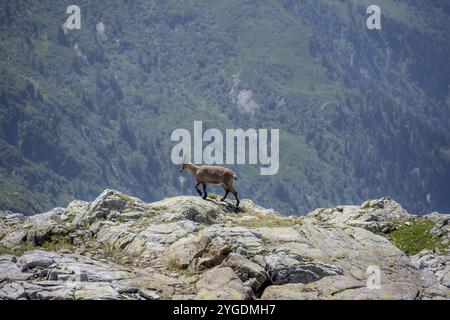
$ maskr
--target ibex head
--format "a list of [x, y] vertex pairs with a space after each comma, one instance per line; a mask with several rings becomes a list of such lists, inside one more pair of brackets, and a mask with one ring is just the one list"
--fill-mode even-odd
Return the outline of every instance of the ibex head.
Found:
[[183, 172], [185, 170], [186, 166], [189, 162], [187, 160], [187, 156], [188, 155], [184, 154], [182, 159], [180, 168], [179, 172]]

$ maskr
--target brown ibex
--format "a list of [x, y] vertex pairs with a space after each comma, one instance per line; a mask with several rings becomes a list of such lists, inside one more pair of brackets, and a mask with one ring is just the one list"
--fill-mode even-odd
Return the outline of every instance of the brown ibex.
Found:
[[[240, 200], [238, 199], [237, 192], [234, 187], [234, 180], [237, 180], [237, 175], [231, 170], [227, 168], [218, 166], [197, 166], [191, 163], [184, 158], [182, 159], [180, 171], [181, 173], [185, 170], [190, 172], [194, 177], [196, 181], [195, 188], [199, 194], [205, 200], [207, 196], [206, 188], [207, 184], [211, 184], [222, 185], [225, 190], [225, 194], [220, 201], [225, 201], [227, 195], [231, 192], [235, 197], [237, 201], [236, 206], [239, 206]], [[201, 183], [203, 187], [203, 195], [198, 187]]]

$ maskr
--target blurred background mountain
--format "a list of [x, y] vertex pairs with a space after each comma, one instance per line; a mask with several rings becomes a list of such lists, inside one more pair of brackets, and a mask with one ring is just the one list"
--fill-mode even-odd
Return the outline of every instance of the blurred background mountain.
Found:
[[237, 187], [242, 198], [249, 198], [285, 213], [302, 214], [316, 207], [358, 202], [386, 195], [393, 197], [411, 212], [450, 211], [450, 2], [446, 0], [376, 0], [382, 11], [382, 31], [366, 29], [367, 7], [374, 1], [351, 0], [278, 0], [252, 1], [238, 0], [152, 1], [146, 0], [76, 1], [81, 9], [81, 30], [64, 30], [63, 25], [67, 18], [66, 9], [73, 1], [1, 1], [0, 20], [0, 208], [27, 213], [40, 212], [55, 206], [64, 206], [75, 197], [91, 201], [103, 188], [115, 188], [148, 201], [181, 194], [195, 194], [191, 177], [182, 185], [177, 168], [170, 160], [171, 147], [170, 134], [176, 128], [193, 129], [193, 120], [202, 120], [205, 128], [280, 128], [280, 172], [274, 176], [260, 176], [257, 166], [234, 166], [240, 178]]

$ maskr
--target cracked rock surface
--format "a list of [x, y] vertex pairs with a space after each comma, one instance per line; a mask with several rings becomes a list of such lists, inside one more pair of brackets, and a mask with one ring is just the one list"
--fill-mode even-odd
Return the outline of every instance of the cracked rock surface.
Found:
[[[204, 200], [199, 197], [181, 196], [148, 203], [114, 190], [106, 190], [92, 202], [74, 201], [65, 208], [56, 208], [48, 212], [29, 217], [9, 212], [0, 212], [0, 299], [287, 299], [450, 299], [450, 261], [448, 247], [449, 216], [436, 213], [421, 218], [407, 212], [394, 200], [387, 198], [367, 201], [359, 206], [341, 206], [334, 208], [318, 209], [305, 216], [289, 217], [259, 206], [248, 200], [243, 200], [238, 210], [231, 204], [212, 199]], [[437, 245], [410, 256], [405, 253], [385, 236], [402, 226], [408, 226], [424, 219], [433, 225], [429, 232]], [[379, 275], [376, 289], [372, 285], [374, 267]]]

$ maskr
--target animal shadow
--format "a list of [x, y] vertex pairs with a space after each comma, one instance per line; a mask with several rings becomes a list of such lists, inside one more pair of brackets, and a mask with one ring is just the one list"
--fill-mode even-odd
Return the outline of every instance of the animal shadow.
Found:
[[208, 201], [220, 206], [224, 207], [229, 211], [236, 213], [243, 212], [243, 209], [240, 207], [238, 207], [231, 203], [226, 200], [224, 201], [220, 201], [215, 199], [207, 198], [206, 197], [205, 201]]

